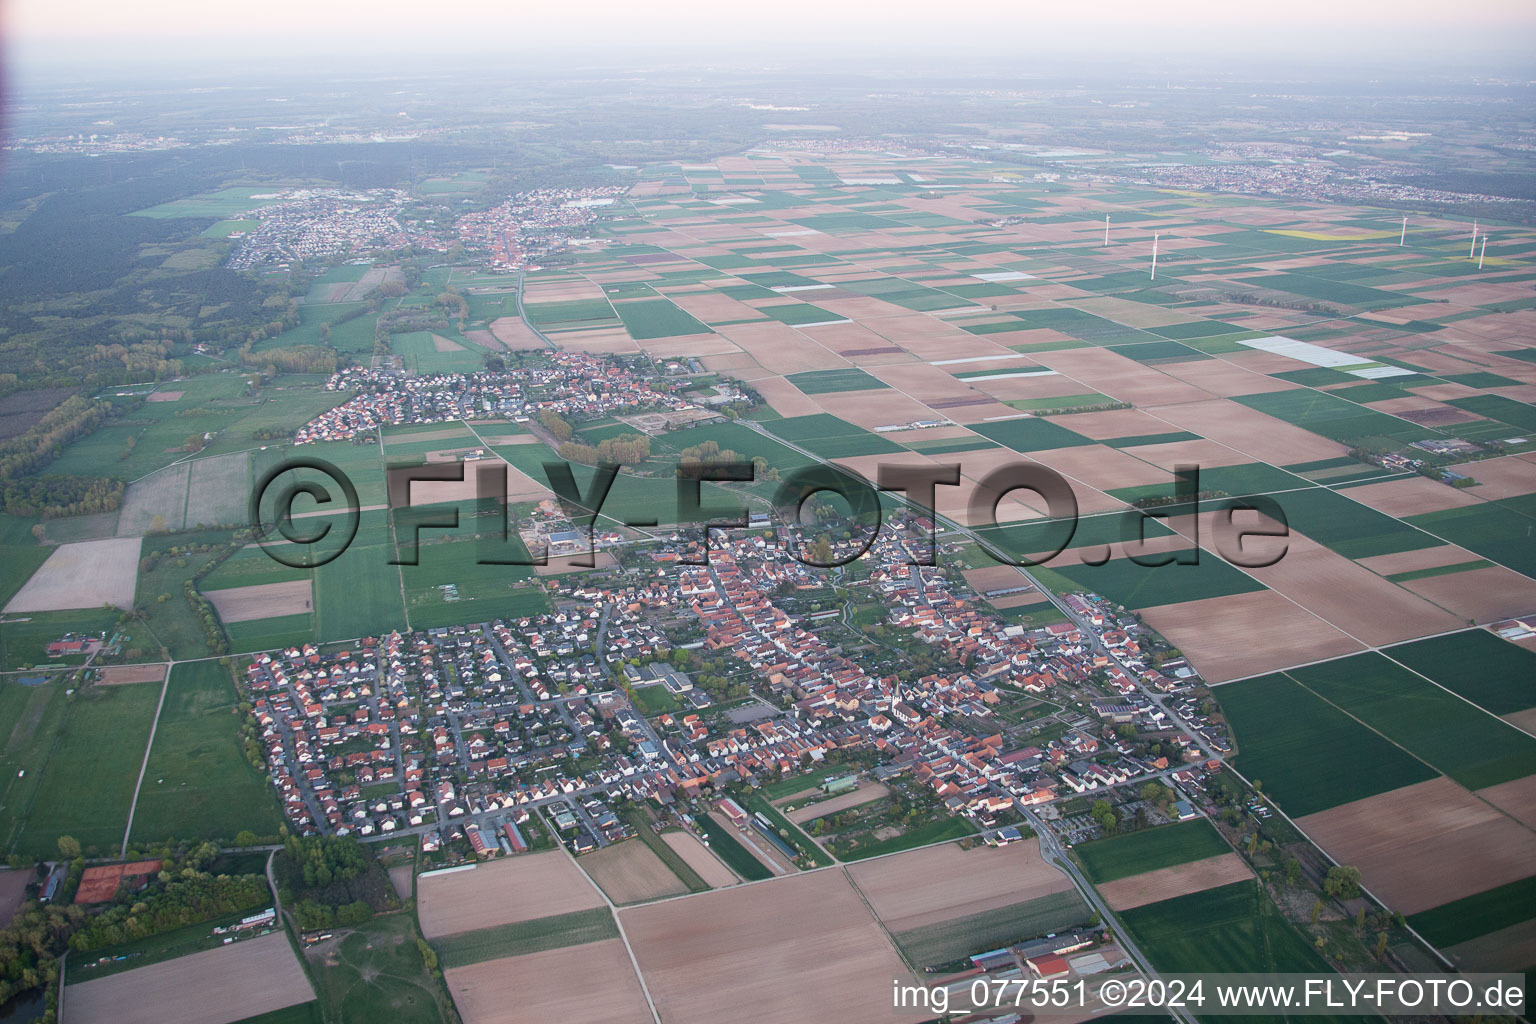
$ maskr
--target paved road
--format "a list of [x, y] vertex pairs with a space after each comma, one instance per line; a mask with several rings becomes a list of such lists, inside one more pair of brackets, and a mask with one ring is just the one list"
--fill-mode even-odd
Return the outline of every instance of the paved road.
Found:
[[[1084, 898], [1106, 924], [1118, 921], [1112, 911], [1066, 853], [1048, 827], [1029, 809], [1018, 807], [1038, 835], [1042, 859], [1066, 872]], [[1160, 976], [1123, 927], [1115, 927], [1115, 933], [1118, 943], [1145, 974], [1152, 979]], [[1169, 1009], [1170, 1013], [1185, 1024], [1197, 1024], [1195, 1018], [1183, 1009]]]

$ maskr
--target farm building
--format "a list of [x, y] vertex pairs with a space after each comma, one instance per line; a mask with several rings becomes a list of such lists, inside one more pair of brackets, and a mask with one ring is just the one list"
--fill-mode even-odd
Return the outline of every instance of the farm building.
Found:
[[852, 774], [824, 780], [821, 787], [826, 794], [833, 795], [854, 789], [857, 785], [857, 778]]
[[717, 806], [733, 824], [740, 828], [746, 828], [749, 820], [747, 813], [734, 799], [727, 797], [717, 801]]
[[1063, 976], [1069, 973], [1069, 966], [1066, 960], [1058, 954], [1052, 953], [1046, 953], [1028, 958], [1026, 962], [1034, 974], [1041, 979], [1046, 979]]

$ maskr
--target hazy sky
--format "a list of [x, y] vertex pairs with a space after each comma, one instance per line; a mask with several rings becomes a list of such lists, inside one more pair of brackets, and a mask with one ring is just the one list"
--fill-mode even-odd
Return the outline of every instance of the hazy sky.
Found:
[[417, 0], [266, 0], [252, 5], [195, 0], [3, 0], [8, 56], [24, 65], [108, 58], [127, 65], [185, 60], [188, 64], [268, 58], [278, 61], [308, 54], [445, 56], [498, 55], [513, 63], [525, 56], [563, 53], [646, 62], [649, 58], [834, 55], [841, 46], [864, 52], [916, 52], [938, 57], [976, 52], [1060, 60], [1124, 52], [1160, 57], [1185, 53], [1218, 59], [1250, 54], [1277, 62], [1323, 58], [1374, 65], [1409, 53], [1435, 55], [1438, 64], [1464, 67], [1536, 51], [1536, 3], [1531, 0], [1285, 0], [1279, 3], [1242, 3], [1225, 0], [1055, 0], [1048, 4], [1023, 0], [778, 0], [744, 4], [721, 0], [579, 0], [569, 3], [469, 0], [427, 5]]

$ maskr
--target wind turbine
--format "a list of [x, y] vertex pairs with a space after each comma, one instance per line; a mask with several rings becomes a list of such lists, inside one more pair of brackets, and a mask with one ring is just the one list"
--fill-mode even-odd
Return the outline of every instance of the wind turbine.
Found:
[[1151, 272], [1150, 279], [1155, 280], [1156, 267], [1157, 263], [1159, 234], [1155, 233], [1152, 255]]

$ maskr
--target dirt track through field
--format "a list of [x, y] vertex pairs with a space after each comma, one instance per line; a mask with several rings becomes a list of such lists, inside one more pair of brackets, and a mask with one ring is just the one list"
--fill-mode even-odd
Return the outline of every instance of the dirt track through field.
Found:
[[284, 932], [276, 933], [66, 987], [66, 1020], [75, 1024], [227, 1024], [316, 998]]

